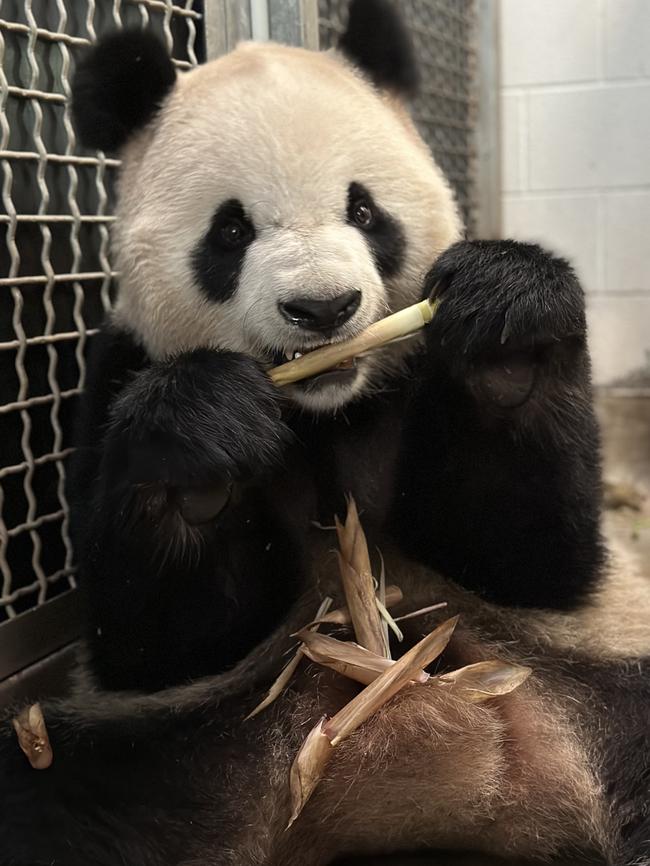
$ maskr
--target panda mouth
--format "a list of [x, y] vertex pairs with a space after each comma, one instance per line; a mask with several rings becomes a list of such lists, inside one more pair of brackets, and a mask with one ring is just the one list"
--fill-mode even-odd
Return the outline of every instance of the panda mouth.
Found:
[[[342, 361], [332, 368], [294, 383], [292, 387], [296, 387], [305, 390], [314, 390], [316, 386], [331, 384], [342, 384], [355, 378], [357, 371], [357, 358], [350, 358]], [[272, 356], [272, 362], [275, 367], [288, 363], [325, 346], [333, 344], [329, 341], [298, 350], [273, 351]]]
[[[279, 366], [290, 362], [325, 346], [332, 345], [332, 342], [323, 342], [323, 343], [299, 350], [272, 351], [272, 362], [274, 366]], [[356, 364], [356, 358], [352, 358], [342, 361], [330, 370], [348, 370], [354, 368]]]

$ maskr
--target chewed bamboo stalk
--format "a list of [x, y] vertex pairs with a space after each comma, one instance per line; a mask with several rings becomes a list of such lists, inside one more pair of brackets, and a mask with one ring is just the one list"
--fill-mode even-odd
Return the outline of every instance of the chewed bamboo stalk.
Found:
[[53, 753], [40, 704], [36, 703], [22, 710], [13, 720], [13, 726], [17, 736], [20, 747], [34, 769], [46, 769], [51, 765], [53, 758]]
[[369, 350], [380, 347], [390, 342], [415, 333], [431, 321], [438, 305], [438, 301], [424, 300], [377, 321], [355, 337], [347, 341], [321, 347], [294, 360], [271, 369], [269, 374], [273, 382], [279, 386], [287, 385], [326, 371]]

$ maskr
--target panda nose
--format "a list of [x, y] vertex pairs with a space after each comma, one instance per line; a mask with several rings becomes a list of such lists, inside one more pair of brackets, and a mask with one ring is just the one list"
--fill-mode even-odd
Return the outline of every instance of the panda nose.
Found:
[[317, 331], [333, 329], [341, 325], [350, 319], [359, 307], [362, 293], [358, 290], [352, 290], [333, 298], [325, 300], [298, 297], [278, 305], [280, 312], [286, 320], [304, 329]]

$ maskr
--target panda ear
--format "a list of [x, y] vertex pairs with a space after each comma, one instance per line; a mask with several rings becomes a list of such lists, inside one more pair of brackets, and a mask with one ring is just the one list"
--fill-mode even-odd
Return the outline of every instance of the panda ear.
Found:
[[174, 85], [176, 74], [173, 64], [164, 46], [153, 34], [139, 30], [127, 30], [114, 33], [100, 40], [78, 65], [72, 83], [72, 118], [83, 146], [108, 151], [118, 150], [135, 131], [151, 120], [166, 95]]
[[353, 0], [350, 4], [348, 27], [339, 42], [339, 48], [348, 59], [369, 77], [376, 86], [390, 90], [404, 97], [414, 96], [420, 81], [412, 41], [404, 23], [395, 6], [387, 0]]

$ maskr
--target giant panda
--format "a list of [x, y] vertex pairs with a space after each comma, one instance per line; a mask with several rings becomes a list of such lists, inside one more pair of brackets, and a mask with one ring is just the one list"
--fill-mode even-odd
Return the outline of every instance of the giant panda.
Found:
[[[583, 856], [613, 866], [650, 864], [650, 687], [650, 594], [643, 578], [608, 561], [600, 532], [600, 471], [581, 286], [567, 263], [536, 246], [507, 241], [466, 241], [452, 192], [409, 118], [406, 102], [418, 78], [406, 33], [394, 9], [383, 0], [353, 0], [338, 51], [319, 53], [272, 44], [249, 44], [180, 77], [154, 38], [130, 31], [108, 37], [93, 48], [75, 75], [73, 113], [85, 144], [119, 152], [122, 162], [115, 238], [121, 282], [115, 311], [95, 341], [71, 482], [72, 522], [88, 616], [87, 657], [71, 697], [41, 703], [55, 758], [49, 770], [34, 771], [19, 751], [7, 719], [0, 738], [0, 862], [6, 866], [148, 866], [246, 864], [320, 866], [342, 857], [389, 863], [419, 851], [421, 863], [448, 862], [440, 852], [461, 849], [523, 861]], [[462, 617], [438, 671], [494, 656], [531, 665], [534, 674], [516, 692], [477, 706], [432, 686], [406, 688], [337, 748], [326, 777], [290, 830], [288, 769], [308, 730], [351, 698], [357, 686], [308, 664], [267, 712], [243, 722], [284, 663], [293, 631], [311, 620], [323, 595], [340, 599], [329, 527], [349, 492], [357, 499], [371, 550], [380, 549], [389, 579], [404, 589], [403, 610], [446, 600], [448, 610], [405, 622], [405, 647], [452, 613]], [[352, 336], [376, 320], [429, 294], [440, 300], [437, 314], [424, 333], [280, 392], [266, 373], [281, 360]]]

